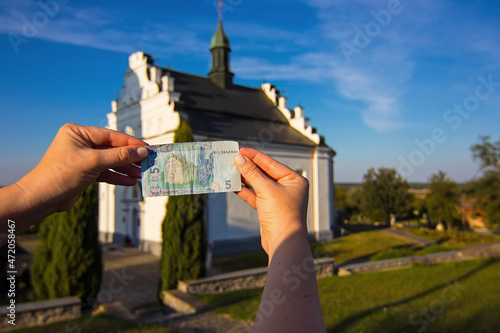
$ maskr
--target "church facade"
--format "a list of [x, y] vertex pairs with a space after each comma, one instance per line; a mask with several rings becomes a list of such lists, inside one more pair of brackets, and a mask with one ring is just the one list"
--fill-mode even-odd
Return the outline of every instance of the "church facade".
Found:
[[[242, 146], [258, 149], [298, 172], [308, 179], [310, 184], [307, 225], [311, 240], [321, 241], [331, 239], [334, 220], [334, 152], [304, 116], [302, 107], [288, 108], [286, 99], [272, 84], [264, 83], [258, 89], [235, 84], [229, 65], [230, 44], [220, 20], [211, 42], [212, 66], [207, 78], [156, 66], [151, 55], [141, 52], [131, 54], [120, 97], [111, 103], [112, 112], [107, 115], [109, 128], [133, 135], [151, 144], [172, 143], [181, 119], [189, 122], [196, 141], [217, 140], [236, 140]], [[165, 216], [168, 197], [142, 198], [140, 184], [133, 187], [123, 187], [100, 183], [99, 192], [99, 226], [100, 238], [103, 243], [128, 243], [145, 251], [160, 255], [162, 240], [162, 222]], [[255, 250], [260, 249], [259, 225], [256, 212], [233, 193], [209, 194], [205, 211], [205, 226], [207, 241], [215, 256]]]

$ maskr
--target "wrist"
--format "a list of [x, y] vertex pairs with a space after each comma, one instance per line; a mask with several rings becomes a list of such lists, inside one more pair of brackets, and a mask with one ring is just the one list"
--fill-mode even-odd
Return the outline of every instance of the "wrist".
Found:
[[50, 199], [52, 195], [50, 186], [46, 184], [45, 185], [38, 179], [44, 179], [43, 175], [36, 175], [35, 170], [33, 170], [13, 185], [16, 186], [19, 197], [19, 201], [21, 204], [22, 210], [19, 214], [24, 214], [23, 219], [32, 222], [37, 222], [47, 216], [57, 211]]
[[269, 253], [269, 263], [277, 250], [284, 246], [289, 247], [307, 247], [309, 250], [309, 244], [307, 230], [304, 223], [293, 223], [296, 225], [293, 227], [288, 227], [283, 230], [269, 239], [268, 245]]

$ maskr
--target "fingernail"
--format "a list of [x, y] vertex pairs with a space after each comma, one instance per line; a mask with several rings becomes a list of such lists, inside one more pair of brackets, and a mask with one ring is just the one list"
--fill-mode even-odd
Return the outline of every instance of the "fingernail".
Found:
[[243, 155], [239, 154], [237, 155], [236, 156], [234, 160], [235, 162], [238, 166], [242, 166], [246, 161], [246, 159]]
[[137, 147], [137, 154], [139, 158], [144, 158], [148, 156], [148, 151], [147, 149], [143, 147], [139, 147], [138, 149]]

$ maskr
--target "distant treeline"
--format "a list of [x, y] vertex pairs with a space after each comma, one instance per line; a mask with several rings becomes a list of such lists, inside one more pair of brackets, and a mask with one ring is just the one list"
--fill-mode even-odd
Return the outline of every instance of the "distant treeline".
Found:
[[[347, 189], [354, 188], [361, 188], [361, 183], [349, 182], [336, 182], [335, 185], [341, 186]], [[423, 182], [409, 182], [408, 184], [411, 190], [412, 189], [425, 189], [429, 187], [429, 183]], [[467, 185], [464, 183], [460, 183], [458, 184], [461, 189]]]

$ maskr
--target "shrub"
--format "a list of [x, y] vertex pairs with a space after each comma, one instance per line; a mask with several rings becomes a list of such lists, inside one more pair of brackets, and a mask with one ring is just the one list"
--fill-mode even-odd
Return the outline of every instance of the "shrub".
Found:
[[84, 192], [73, 208], [68, 211], [51, 215], [42, 222], [39, 236], [40, 242], [35, 251], [31, 272], [31, 280], [35, 299], [40, 300], [71, 296], [79, 296], [82, 300], [82, 309], [88, 309], [94, 305], [100, 285], [102, 274], [102, 263], [101, 250], [98, 238], [97, 205], [98, 196], [96, 182]]

